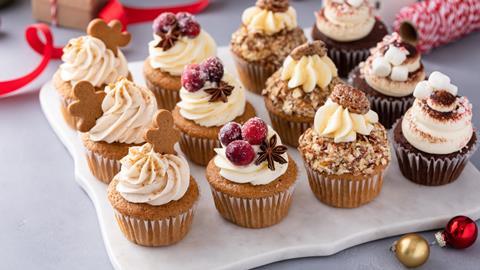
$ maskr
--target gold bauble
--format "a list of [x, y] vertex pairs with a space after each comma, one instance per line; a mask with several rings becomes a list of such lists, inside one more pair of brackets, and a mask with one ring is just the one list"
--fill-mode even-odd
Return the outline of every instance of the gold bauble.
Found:
[[430, 252], [430, 248], [428, 242], [424, 238], [417, 234], [407, 234], [401, 237], [396, 243], [394, 247], [396, 256], [399, 261], [405, 266], [410, 268], [417, 267], [425, 263], [429, 256]]

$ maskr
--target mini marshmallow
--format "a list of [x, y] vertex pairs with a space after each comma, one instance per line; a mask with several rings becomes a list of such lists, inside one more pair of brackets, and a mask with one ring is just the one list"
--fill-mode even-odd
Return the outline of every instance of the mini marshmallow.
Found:
[[362, 6], [363, 0], [347, 0], [346, 2], [350, 5], [354, 7], [359, 7], [361, 4]]
[[395, 81], [404, 81], [408, 80], [408, 68], [404, 66], [393, 66], [391, 71], [390, 78]]
[[440, 72], [436, 71], [435, 71], [433, 72], [432, 72], [428, 79], [428, 81], [433, 88], [439, 90], [445, 90], [449, 87], [450, 83], [450, 78], [446, 75]]
[[372, 71], [375, 76], [380, 77], [385, 77], [389, 75], [391, 71], [391, 66], [388, 60], [387, 60], [383, 57], [376, 57], [372, 62]]
[[444, 90], [448, 91], [451, 94], [455, 96], [456, 96], [458, 92], [458, 88], [457, 86], [450, 83]]
[[433, 89], [430, 85], [428, 81], [420, 81], [416, 86], [413, 93], [413, 96], [419, 99], [428, 99], [433, 91]]
[[394, 46], [390, 45], [388, 50], [386, 51], [384, 56], [392, 65], [397, 66], [401, 64], [406, 58], [406, 53], [402, 50]]

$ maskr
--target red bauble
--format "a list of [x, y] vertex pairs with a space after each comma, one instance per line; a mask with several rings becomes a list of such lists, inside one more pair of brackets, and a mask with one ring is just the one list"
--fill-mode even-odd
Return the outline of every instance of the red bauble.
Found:
[[466, 248], [470, 246], [476, 241], [478, 233], [478, 229], [476, 223], [471, 219], [465, 216], [456, 216], [450, 220], [446, 226], [445, 230], [436, 234], [437, 241], [441, 247], [448, 246], [457, 249], [462, 249]]

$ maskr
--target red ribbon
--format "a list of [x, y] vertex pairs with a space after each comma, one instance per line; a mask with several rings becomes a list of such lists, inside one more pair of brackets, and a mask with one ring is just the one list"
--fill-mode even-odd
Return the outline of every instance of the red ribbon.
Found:
[[[29, 25], [25, 31], [25, 37], [30, 47], [42, 56], [42, 60], [36, 68], [28, 74], [12, 80], [4, 81], [0, 81], [0, 96], [13, 92], [25, 86], [31, 82], [41, 74], [47, 66], [51, 59], [60, 59], [62, 55], [62, 47], [54, 47], [54, 42], [52, 33], [48, 25], [41, 23]], [[209, 0], [197, 0], [191, 3], [182, 5], [157, 7], [153, 8], [136, 8], [123, 6], [119, 0], [111, 0], [106, 5], [99, 13], [99, 17], [107, 21], [107, 22], [116, 19], [120, 20], [125, 27], [130, 24], [153, 20], [159, 14], [163, 12], [171, 12], [176, 13], [181, 12], [198, 13], [208, 6]], [[45, 43], [41, 41], [39, 34], [43, 35]]]

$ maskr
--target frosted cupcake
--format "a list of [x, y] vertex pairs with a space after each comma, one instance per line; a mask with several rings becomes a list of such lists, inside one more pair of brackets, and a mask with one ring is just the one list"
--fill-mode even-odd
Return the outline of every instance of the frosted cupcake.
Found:
[[231, 122], [223, 127], [220, 132], [221, 147], [215, 149], [217, 155], [210, 161], [206, 170], [206, 176], [211, 188], [215, 205], [218, 211], [224, 218], [237, 225], [250, 228], [262, 228], [279, 223], [288, 213], [291, 202], [297, 176], [297, 170], [295, 162], [287, 154], [287, 147], [283, 145], [279, 135], [260, 118], [250, 118], [242, 127], [239, 123]]
[[289, 145], [297, 147], [298, 143], [298, 139], [313, 123], [315, 112], [326, 100], [332, 91], [335, 85], [341, 82], [337, 75], [337, 70], [333, 62], [326, 54], [326, 49], [324, 43], [320, 41], [316, 41], [301, 45], [293, 50], [284, 62], [282, 67], [269, 78], [266, 83], [266, 87], [263, 91], [265, 105], [269, 113], [273, 128], [277, 131], [284, 142]]
[[328, 49], [328, 53], [338, 68], [340, 77], [346, 77], [350, 71], [369, 56], [369, 49], [375, 46], [388, 33], [385, 24], [373, 15], [373, 8], [368, 0], [324, 0], [324, 7], [315, 13], [316, 21], [313, 27], [312, 36], [313, 40], [321, 40], [325, 42]]
[[128, 147], [145, 143], [143, 135], [148, 129], [153, 118], [158, 109], [154, 96], [148, 89], [139, 86], [125, 78], [120, 78], [117, 82], [107, 85], [103, 91], [97, 91], [90, 83], [83, 81], [77, 84], [74, 89], [75, 101], [68, 108], [72, 115], [78, 117], [78, 130], [84, 133], [82, 138], [86, 151], [88, 164], [91, 171], [100, 181], [108, 184], [120, 168], [120, 161], [128, 152]]
[[242, 123], [255, 115], [255, 111], [252, 105], [246, 101], [244, 89], [242, 87], [232, 75], [224, 71], [223, 65], [218, 57], [212, 57], [199, 64], [193, 64], [186, 67], [182, 75], [182, 88], [180, 91], [180, 96], [181, 100], [172, 112], [176, 127], [181, 131], [180, 147], [187, 157], [196, 164], [205, 166], [215, 154], [214, 148], [219, 146], [217, 135], [223, 125], [231, 121]]
[[383, 184], [383, 176], [391, 158], [386, 129], [379, 123], [377, 114], [370, 109], [368, 100], [363, 92], [350, 86], [339, 84], [335, 88], [328, 100], [316, 113], [313, 127], [309, 129], [300, 137], [298, 149], [304, 161], [311, 189], [315, 195], [321, 202], [334, 207], [349, 208], [358, 207], [371, 201], [379, 195]]
[[181, 12], [176, 15], [169, 12], [160, 14], [154, 21], [153, 24], [154, 39], [148, 44], [149, 56], [144, 63], [144, 74], [148, 88], [155, 94], [159, 108], [170, 110], [174, 108], [179, 99], [179, 91], [181, 87], [181, 74], [185, 66], [189, 64], [202, 62], [203, 60], [216, 54], [216, 44], [212, 37], [200, 27], [199, 23], [195, 20], [194, 16], [188, 13]]
[[63, 50], [62, 63], [53, 78], [54, 85], [61, 98], [61, 110], [65, 120], [69, 126], [76, 129], [77, 119], [70, 114], [67, 108], [75, 99], [73, 91], [74, 85], [81, 81], [86, 81], [93, 85], [96, 90], [102, 90], [107, 84], [115, 82], [121, 77], [127, 77], [131, 78], [128, 70], [127, 61], [125, 57], [118, 47], [126, 46], [130, 40], [130, 33], [120, 31], [122, 27], [120, 22], [115, 20], [107, 24], [103, 21], [99, 19], [92, 20], [87, 28], [87, 35], [72, 39], [68, 43]]
[[413, 105], [397, 123], [394, 127], [394, 144], [401, 172], [408, 179], [416, 183], [429, 186], [443, 185], [455, 181], [460, 175], [471, 156], [477, 148], [477, 136], [472, 124], [472, 106], [467, 98], [457, 94], [457, 87], [450, 83], [450, 78], [439, 72], [433, 72], [429, 77], [428, 81], [422, 81], [416, 87], [414, 92], [415, 100]]
[[260, 94], [265, 86], [265, 82], [269, 76], [275, 72], [281, 66], [283, 61], [294, 48], [306, 42], [306, 38], [301, 28], [297, 26], [296, 12], [289, 4], [287, 0], [257, 0], [256, 6], [248, 8], [243, 12], [242, 19], [242, 24], [238, 30], [232, 34], [230, 46], [236, 65], [240, 80], [247, 89], [256, 93]]
[[[115, 216], [121, 230], [127, 239], [139, 245], [148, 246], [162, 246], [171, 245], [183, 239], [189, 231], [192, 223], [196, 203], [199, 197], [199, 192], [197, 184], [191, 175], [188, 163], [183, 157], [176, 155], [173, 149], [173, 145], [178, 139], [178, 131], [173, 131], [173, 121], [169, 112], [162, 109], [156, 117], [161, 122], [148, 132], [161, 133], [150, 137], [149, 142], [142, 145], [130, 147], [128, 153], [121, 161], [121, 169], [110, 184], [108, 188], [108, 198], [115, 212]], [[167, 143], [161, 140], [167, 138]]]
[[385, 36], [382, 42], [378, 43], [376, 47], [371, 50], [371, 55], [349, 74], [349, 83], [365, 92], [371, 103], [372, 110], [376, 111], [379, 115], [380, 122], [388, 129], [402, 116], [413, 103], [414, 99], [412, 94], [417, 84], [425, 79], [426, 75], [421, 60], [421, 56], [414, 46], [405, 43], [396, 32], [391, 35]]

